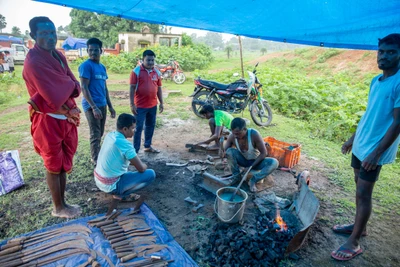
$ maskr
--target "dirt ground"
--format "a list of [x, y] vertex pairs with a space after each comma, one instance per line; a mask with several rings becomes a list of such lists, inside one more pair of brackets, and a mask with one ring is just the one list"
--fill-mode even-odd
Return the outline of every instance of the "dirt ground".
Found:
[[[215, 196], [196, 185], [202, 180], [201, 175], [196, 175], [193, 179], [191, 172], [185, 167], [174, 167], [166, 166], [166, 163], [183, 163], [193, 159], [205, 160], [207, 153], [191, 153], [183, 145], [187, 143], [194, 143], [200, 138], [206, 138], [208, 133], [198, 120], [187, 120], [173, 119], [165, 120], [161, 128], [156, 129], [152, 144], [163, 151], [159, 154], [149, 154], [140, 152], [139, 156], [148, 166], [156, 171], [157, 175], [156, 181], [140, 193], [144, 197], [147, 204], [177, 241], [200, 266], [208, 266], [202, 261], [205, 257], [203, 245], [207, 243], [213, 227], [218, 221], [214, 208]], [[365, 254], [347, 263], [338, 263], [330, 258], [330, 252], [336, 248], [345, 241], [346, 237], [334, 234], [330, 228], [336, 216], [335, 211], [336, 207], [328, 200], [339, 195], [349, 197], [340, 188], [329, 182], [326, 175], [331, 171], [318, 161], [309, 158], [303, 154], [299, 163], [294, 169], [301, 171], [307, 169], [311, 172], [311, 187], [313, 191], [324, 195], [325, 202], [320, 202], [321, 207], [317, 218], [309, 233], [305, 243], [300, 250], [295, 253], [301, 258], [296, 261], [285, 261], [284, 266], [400, 266], [400, 256], [396, 253], [400, 248], [400, 235], [393, 235], [393, 229], [399, 230], [399, 226], [392, 222], [379, 222], [373, 215], [368, 237], [363, 238], [362, 245], [365, 250]], [[291, 199], [292, 195], [297, 189], [293, 176], [288, 173], [276, 170], [273, 174], [275, 184], [271, 189], [279, 196]], [[249, 228], [253, 227], [250, 222], [259, 212], [257, 208], [253, 203], [254, 194], [250, 193], [246, 204], [243, 228]], [[184, 200], [187, 196], [205, 205], [197, 213], [191, 212], [192, 206]], [[97, 203], [106, 205], [109, 199], [104, 197], [103, 193], [98, 192], [95, 198]], [[207, 171], [215, 173], [214, 166], [209, 165]], [[129, 204], [120, 204], [119, 208], [129, 207]], [[247, 184], [242, 187], [249, 192]]]

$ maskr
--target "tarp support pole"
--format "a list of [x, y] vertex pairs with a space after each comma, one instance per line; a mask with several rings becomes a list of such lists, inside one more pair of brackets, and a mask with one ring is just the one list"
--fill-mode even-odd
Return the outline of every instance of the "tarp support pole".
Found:
[[240, 51], [240, 55], [241, 69], [242, 76], [240, 77], [244, 78], [244, 70], [243, 61], [242, 46], [241, 36], [239, 35], [238, 34], [239, 47]]

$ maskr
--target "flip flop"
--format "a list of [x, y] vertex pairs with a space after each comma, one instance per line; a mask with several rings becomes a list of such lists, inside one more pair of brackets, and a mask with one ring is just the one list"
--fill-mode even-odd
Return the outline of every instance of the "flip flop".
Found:
[[150, 148], [146, 148], [145, 147], [144, 152], [151, 153], [160, 153], [161, 151], [152, 147], [148, 147]]
[[140, 197], [140, 195], [133, 193], [132, 194], [125, 196], [121, 198], [117, 196], [113, 195], [113, 198], [116, 199], [120, 200], [122, 202], [132, 202], [137, 201]]
[[[346, 224], [344, 225], [336, 225], [332, 227], [332, 229], [335, 233], [347, 235], [351, 235], [352, 233], [352, 229], [349, 229], [349, 226], [351, 226], [351, 224]], [[368, 235], [366, 231], [363, 231], [362, 234], [362, 236], [366, 236]]]
[[[338, 247], [340, 248], [336, 250], [331, 253], [331, 257], [335, 259], [335, 260], [342, 261], [347, 261], [352, 259], [358, 255], [359, 255], [363, 253], [363, 251], [361, 247], [357, 250], [356, 251], [344, 248], [341, 246], [342, 247]], [[346, 257], [341, 257], [336, 255], [337, 252], [342, 252], [347, 254], [351, 254], [350, 256]]]

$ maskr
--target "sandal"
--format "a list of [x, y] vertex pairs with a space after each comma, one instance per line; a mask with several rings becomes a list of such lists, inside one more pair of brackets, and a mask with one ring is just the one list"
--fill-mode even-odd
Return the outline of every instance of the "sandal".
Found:
[[153, 153], [160, 153], [161, 151], [152, 147], [148, 147], [150, 148], [146, 148], [145, 147], [144, 152]]
[[121, 197], [114, 195], [113, 194], [113, 198], [121, 201], [122, 202], [132, 202], [137, 201], [140, 197], [140, 195], [133, 193], [132, 194], [122, 197]]
[[[363, 252], [362, 248], [361, 247], [357, 250], [355, 250], [347, 249], [341, 246], [336, 250], [331, 253], [331, 257], [339, 261], [347, 261], [352, 259], [358, 255], [362, 254]], [[339, 252], [343, 252], [342, 253], [348, 254], [348, 256], [339, 256], [335, 255]]]
[[[332, 229], [335, 233], [347, 235], [351, 235], [353, 230], [352, 227], [354, 225], [350, 224], [345, 224], [343, 225], [336, 225], [332, 227]], [[362, 236], [366, 236], [368, 235], [366, 231], [365, 230], [362, 232]]]

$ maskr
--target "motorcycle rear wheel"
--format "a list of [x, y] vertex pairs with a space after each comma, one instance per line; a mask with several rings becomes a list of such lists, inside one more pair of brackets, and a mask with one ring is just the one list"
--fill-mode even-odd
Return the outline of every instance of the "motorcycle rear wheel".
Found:
[[185, 82], [186, 78], [184, 73], [183, 72], [179, 72], [177, 73], [172, 77], [173, 81], [177, 84], [181, 84]]
[[250, 114], [253, 121], [254, 121], [256, 125], [261, 126], [267, 126], [271, 124], [272, 118], [272, 112], [270, 107], [267, 101], [263, 100], [262, 105], [264, 106], [265, 112], [263, 110], [261, 104], [262, 103], [257, 100], [255, 100], [251, 103], [250, 108]]
[[201, 118], [203, 118], [203, 116], [199, 113], [203, 105], [208, 104], [214, 106], [218, 104], [218, 101], [215, 95], [213, 94], [207, 101], [207, 97], [210, 92], [208, 91], [200, 91], [195, 95], [193, 96], [192, 105], [192, 109], [195, 114], [196, 115]]

